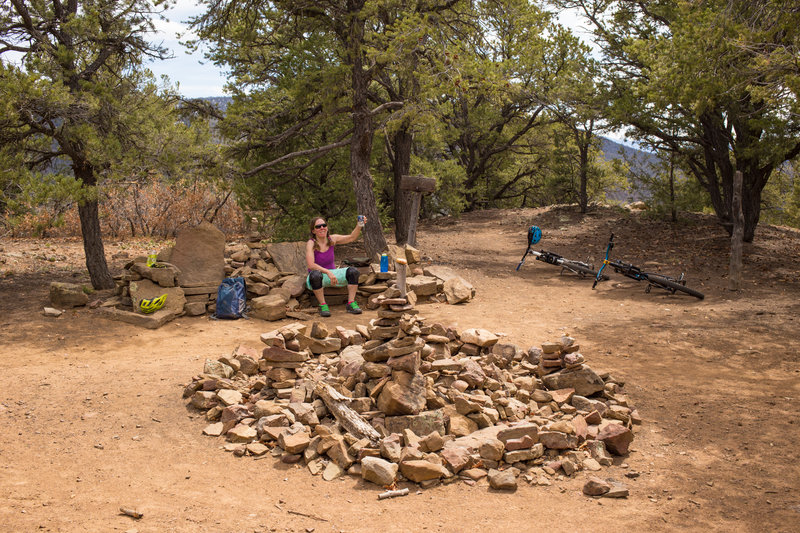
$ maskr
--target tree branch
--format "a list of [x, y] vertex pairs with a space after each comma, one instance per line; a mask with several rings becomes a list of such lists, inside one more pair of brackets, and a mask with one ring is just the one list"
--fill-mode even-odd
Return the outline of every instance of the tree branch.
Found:
[[350, 136], [354, 130], [350, 128], [337, 142], [324, 146], [312, 149], [294, 152], [287, 154], [276, 159], [262, 164], [244, 173], [245, 176], [251, 176], [261, 171], [276, 165], [284, 161], [291, 159], [308, 155], [316, 154], [330, 151], [350, 144], [351, 140]]
[[391, 102], [387, 102], [381, 105], [370, 111], [370, 115], [374, 116], [387, 109], [398, 109], [404, 107], [404, 102], [400, 101], [393, 101]]

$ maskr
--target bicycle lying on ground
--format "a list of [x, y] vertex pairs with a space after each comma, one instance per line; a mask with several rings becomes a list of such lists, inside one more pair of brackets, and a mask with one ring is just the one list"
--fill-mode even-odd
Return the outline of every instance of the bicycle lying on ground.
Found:
[[[585, 277], [589, 276], [597, 279], [598, 272], [593, 269], [593, 265], [587, 262], [576, 261], [567, 259], [560, 255], [543, 250], [539, 251], [532, 250], [532, 246], [541, 240], [541, 230], [536, 226], [531, 226], [528, 231], [528, 246], [520, 262], [516, 268], [517, 272], [521, 267], [529, 254], [534, 256], [536, 260], [545, 262], [562, 268], [561, 272], [568, 271], [575, 273], [581, 277]], [[606, 275], [600, 279], [609, 279]]]
[[679, 291], [686, 293], [699, 299], [704, 299], [704, 294], [685, 286], [686, 283], [683, 272], [677, 279], [665, 275], [646, 272], [631, 264], [620, 261], [609, 259], [609, 255], [614, 245], [613, 240], [614, 236], [612, 233], [607, 246], [605, 257], [603, 264], [597, 272], [596, 278], [592, 288], [593, 290], [601, 278], [602, 272], [606, 265], [610, 266], [618, 273], [635, 280], [649, 282], [644, 292], [649, 293], [652, 286], [663, 289], [673, 294]]

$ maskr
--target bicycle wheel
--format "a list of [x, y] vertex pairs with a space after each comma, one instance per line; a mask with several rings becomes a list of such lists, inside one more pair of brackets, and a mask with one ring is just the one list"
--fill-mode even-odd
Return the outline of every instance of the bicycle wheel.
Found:
[[649, 274], [648, 279], [652, 284], [660, 286], [660, 287], [674, 291], [679, 291], [684, 292], [699, 299], [704, 299], [704, 295], [701, 293], [682, 284], [658, 275]]
[[[582, 276], [589, 276], [593, 278], [597, 278], [597, 271], [590, 268], [584, 263], [568, 260], [563, 260], [560, 264], [562, 267], [572, 271]], [[607, 281], [608, 277], [604, 275], [600, 278]]]

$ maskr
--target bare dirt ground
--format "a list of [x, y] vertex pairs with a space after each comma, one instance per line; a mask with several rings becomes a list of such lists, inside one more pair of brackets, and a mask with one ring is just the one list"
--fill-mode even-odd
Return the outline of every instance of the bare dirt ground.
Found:
[[[743, 290], [727, 291], [728, 239], [711, 217], [691, 215], [676, 226], [619, 210], [603, 209], [583, 217], [570, 207], [537, 210], [488, 211], [420, 226], [418, 247], [435, 263], [451, 265], [477, 288], [477, 298], [465, 305], [427, 304], [419, 306], [426, 321], [490, 329], [525, 348], [571, 333], [592, 368], [624, 377], [629, 398], [643, 416], [629, 455], [599, 474], [627, 482], [632, 494], [625, 500], [592, 499], [581, 494], [585, 473], [542, 487], [522, 483], [514, 494], [494, 492], [483, 482], [472, 487], [460, 482], [412, 492], [408, 497], [377, 501], [381, 488], [350, 477], [326, 483], [300, 466], [283, 465], [275, 459], [236, 458], [220, 449], [222, 440], [201, 436], [204, 419], [180, 398], [184, 385], [202, 369], [204, 359], [231, 352], [240, 342], [259, 346], [259, 335], [280, 325], [256, 320], [222, 321], [183, 317], [154, 332], [100, 318], [87, 308], [69, 311], [56, 320], [42, 316], [50, 280], [87, 282], [79, 241], [0, 241], [0, 494], [0, 529], [11, 531], [265, 532], [486, 531], [800, 531], [800, 431], [797, 406], [800, 399], [800, 231], [760, 226], [754, 244], [745, 245]], [[590, 283], [531, 258], [516, 272], [530, 224], [538, 224], [545, 233], [539, 247], [576, 259], [601, 259], [610, 232], [617, 234], [614, 256], [669, 275], [685, 271], [690, 285], [706, 294], [705, 301], [655, 290], [645, 294], [644, 284], [615, 275], [592, 292]], [[125, 260], [111, 256], [123, 250], [133, 254], [150, 246], [144, 243], [106, 243], [110, 265], [118, 272]], [[372, 319], [374, 311], [356, 317], [334, 308], [330, 323], [349, 326]], [[144, 516], [138, 521], [119, 513], [120, 506], [138, 509]]]

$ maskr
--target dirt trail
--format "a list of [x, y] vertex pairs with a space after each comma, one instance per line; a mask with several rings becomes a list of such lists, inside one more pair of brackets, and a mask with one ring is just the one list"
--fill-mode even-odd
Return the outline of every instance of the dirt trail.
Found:
[[[106, 320], [85, 309], [70, 311], [57, 320], [41, 316], [49, 280], [86, 281], [77, 241], [0, 241], [0, 274], [11, 268], [16, 274], [0, 278], [0, 356], [3, 370], [0, 393], [0, 492], [0, 520], [7, 531], [297, 531], [531, 531], [707, 530], [718, 531], [796, 531], [800, 518], [800, 431], [796, 406], [800, 396], [800, 232], [783, 228], [759, 227], [756, 243], [745, 246], [745, 284], [739, 294], [726, 291], [727, 239], [710, 217], [691, 216], [675, 227], [616, 209], [585, 216], [563, 207], [549, 210], [488, 211], [419, 227], [419, 248], [435, 262], [455, 268], [477, 288], [477, 299], [466, 305], [427, 304], [419, 307], [426, 321], [490, 329], [525, 348], [569, 333], [577, 339], [590, 367], [624, 377], [628, 396], [644, 418], [629, 455], [601, 474], [627, 482], [632, 494], [625, 500], [594, 500], [581, 495], [584, 473], [543, 488], [524, 484], [514, 494], [492, 492], [484, 482], [472, 487], [461, 482], [412, 493], [409, 497], [377, 501], [378, 487], [350, 478], [325, 483], [302, 467], [283, 465], [274, 459], [236, 458], [220, 449], [222, 441], [200, 435], [205, 421], [181, 399], [182, 386], [202, 369], [204, 359], [230, 352], [238, 343], [259, 344], [259, 335], [280, 325], [256, 320], [222, 321], [184, 317], [154, 332]], [[617, 235], [614, 256], [669, 274], [685, 271], [690, 285], [706, 293], [706, 300], [644, 291], [644, 285], [615, 275], [592, 292], [591, 283], [529, 258], [518, 273], [514, 270], [523, 252], [527, 226], [535, 223], [545, 231], [539, 247], [576, 259], [600, 259], [611, 230]], [[335, 307], [330, 322], [350, 327], [374, 317], [374, 311], [356, 318]], [[137, 521], [118, 512], [119, 506], [138, 508], [145, 516]], [[130, 245], [107, 245], [109, 256]]]

